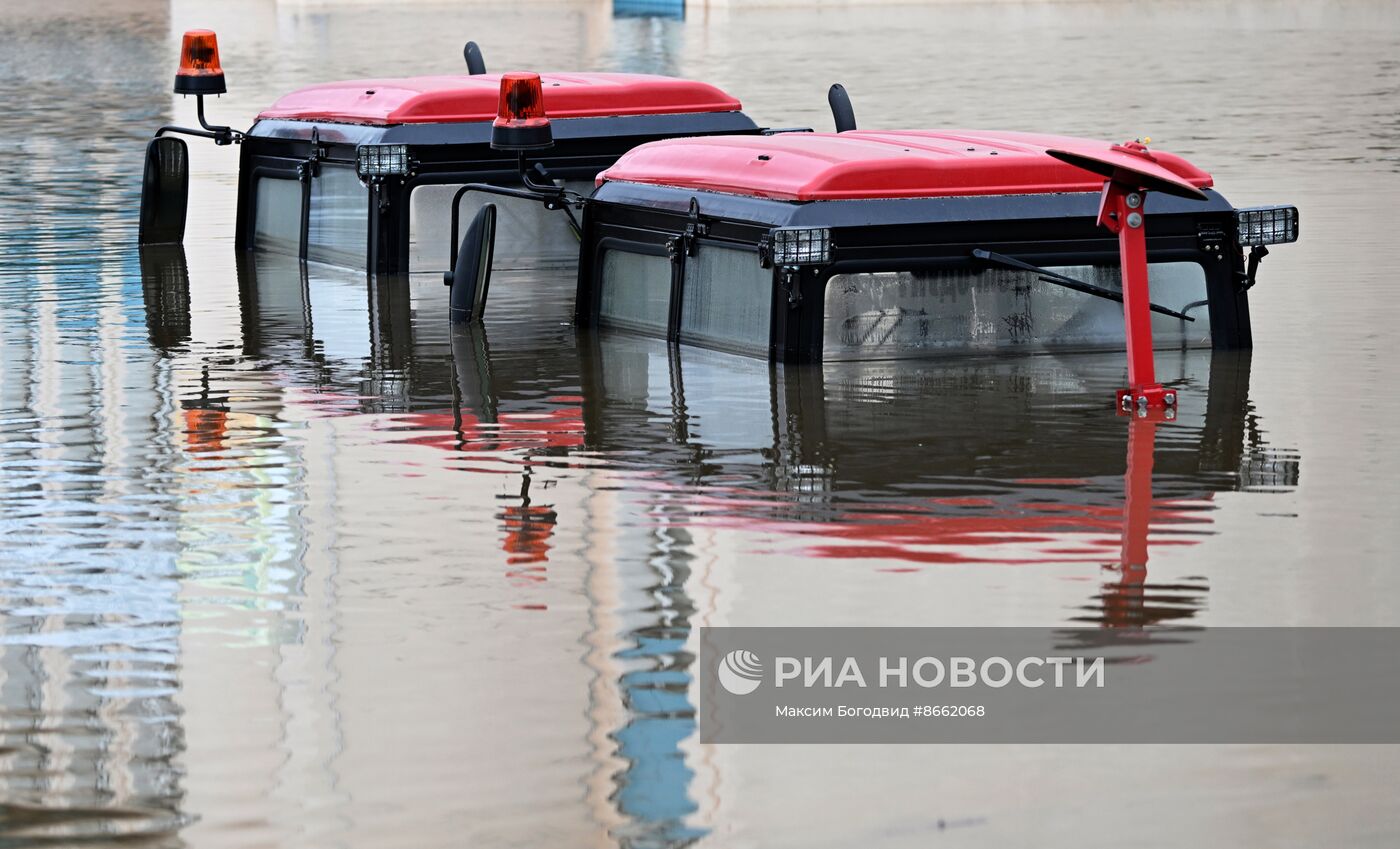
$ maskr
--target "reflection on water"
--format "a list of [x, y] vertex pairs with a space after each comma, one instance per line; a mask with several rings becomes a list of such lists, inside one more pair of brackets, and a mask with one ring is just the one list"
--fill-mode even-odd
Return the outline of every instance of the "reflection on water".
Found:
[[[758, 11], [612, 19], [606, 6], [441, 8], [434, 31], [362, 6], [243, 3], [235, 10], [117, 3], [99, 10], [63, 2], [0, 12], [0, 79], [10, 93], [0, 135], [0, 293], [0, 846], [141, 841], [136, 845], [924, 845], [951, 828], [983, 842], [1104, 844], [1167, 810], [1175, 844], [1386, 843], [1390, 755], [1327, 750], [1085, 750], [976, 746], [929, 750], [700, 746], [695, 740], [695, 628], [707, 625], [1036, 624], [1384, 624], [1393, 620], [1393, 482], [1397, 476], [1385, 424], [1399, 412], [1379, 369], [1393, 240], [1366, 209], [1394, 193], [1395, 26], [1382, 3], [1336, 10], [1322, 4], [1174, 4], [956, 5], [890, 10]], [[1125, 135], [1165, 121], [1174, 148], [1223, 167], [1221, 186], [1237, 203], [1297, 200], [1310, 224], [1306, 241], [1270, 259], [1254, 299], [1255, 353], [1163, 353], [1158, 370], [1183, 398], [1174, 421], [1124, 420], [1107, 408], [1124, 370], [1120, 354], [790, 367], [569, 326], [570, 279], [557, 274], [499, 274], [484, 328], [450, 330], [440, 280], [365, 277], [231, 250], [233, 158], [192, 146], [199, 206], [185, 249], [134, 249], [135, 202], [144, 132], [189, 109], [166, 93], [177, 31], [200, 23], [218, 28], [234, 90], [217, 105], [235, 124], [294, 83], [379, 72], [398, 73], [455, 69], [463, 31], [485, 43], [490, 64], [552, 65], [694, 74], [730, 87], [772, 124], [824, 124], [822, 90], [838, 73], [856, 94], [862, 122], [991, 125]], [[1115, 31], [1194, 34], [1151, 77], [1160, 115], [1132, 83], [1104, 95], [1065, 57]], [[916, 102], [887, 82], [884, 55], [923, 56], [929, 32], [969, 96]], [[1267, 69], [1307, 54], [1318, 71], [1281, 94]], [[1062, 103], [1016, 83], [1051, 79]], [[1336, 138], [1337, 127], [1366, 128], [1362, 148]], [[540, 30], [531, 44], [512, 37], [526, 22]]]
[[388, 439], [426, 452], [413, 462], [502, 477], [493, 529], [519, 609], [544, 610], [531, 600], [533, 584], [548, 581], [557, 526], [578, 523], [534, 480], [537, 467], [587, 467], [600, 460], [618, 473], [619, 518], [610, 558], [637, 565], [625, 582], [643, 597], [618, 633], [617, 684], [627, 717], [610, 735], [623, 762], [611, 800], [627, 824], [615, 832], [633, 845], [671, 845], [701, 834], [684, 823], [695, 808], [681, 742], [694, 731], [689, 650], [699, 536], [727, 530], [759, 535], [799, 557], [867, 561], [880, 573], [907, 573], [942, 564], [1087, 564], [1103, 567], [1103, 579], [1066, 618], [1116, 628], [1188, 619], [1206, 605], [1207, 577], [1155, 582], [1148, 577], [1149, 546], [1192, 546], [1210, 533], [1218, 492], [1287, 491], [1299, 480], [1297, 456], [1269, 447], [1248, 397], [1250, 354], [1193, 350], [1164, 355], [1160, 371], [1184, 398], [1172, 421], [1125, 420], [1104, 409], [1120, 367], [1120, 355], [911, 363], [848, 363], [792, 367], [619, 334], [579, 332], [558, 320], [518, 320], [527, 304], [567, 316], [567, 275], [501, 274], [491, 312], [509, 317], [485, 327], [450, 328], [443, 322], [436, 281], [398, 278], [371, 280], [274, 256], [257, 256], [240, 265], [244, 356], [313, 394], [305, 402], [339, 416], [383, 415]]

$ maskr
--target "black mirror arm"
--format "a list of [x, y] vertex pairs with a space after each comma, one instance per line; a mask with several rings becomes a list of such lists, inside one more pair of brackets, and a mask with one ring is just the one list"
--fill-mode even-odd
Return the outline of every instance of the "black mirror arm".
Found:
[[531, 191], [541, 195], [561, 195], [563, 191], [560, 187], [550, 182], [538, 183], [533, 180], [529, 171], [522, 169], [520, 175], [523, 184]]
[[[547, 209], [559, 209], [565, 213], [572, 231], [577, 238], [582, 239], [582, 230], [580, 222], [573, 213], [573, 209], [582, 209], [587, 199], [577, 193], [554, 184], [547, 171], [541, 163], [535, 163], [531, 169], [527, 169], [523, 152], [519, 159], [519, 168], [522, 181], [527, 187], [544, 195], [543, 201]], [[532, 172], [547, 182], [537, 184], [531, 177]]]
[[586, 199], [576, 193], [551, 184], [540, 184], [530, 180], [522, 166], [521, 177], [528, 189], [517, 189], [486, 183], [471, 183], [461, 186], [453, 196], [450, 215], [450, 244], [449, 265], [455, 267], [459, 245], [460, 213], [460, 202], [465, 194], [472, 191], [539, 202], [549, 209], [562, 209], [569, 218], [571, 229], [581, 238], [581, 227], [570, 208], [581, 208]]
[[[542, 195], [536, 191], [525, 189], [517, 189], [486, 183], [469, 183], [460, 187], [453, 196], [450, 213], [450, 243], [449, 266], [455, 267], [459, 245], [460, 211], [461, 200], [465, 194], [473, 191], [507, 197], [529, 200], [543, 203], [553, 199]], [[560, 191], [554, 186], [556, 194]]]
[[165, 125], [158, 129], [153, 137], [158, 138], [166, 134], [176, 134], [213, 139], [217, 145], [225, 145], [241, 141], [242, 133], [228, 128], [215, 128], [209, 131], [201, 130], [174, 125]]
[[245, 134], [228, 126], [213, 125], [209, 124], [205, 116], [203, 95], [197, 95], [197, 117], [202, 130], [173, 125], [166, 125], [157, 130], [154, 137], [159, 137], [167, 133], [176, 133], [196, 137], [209, 138], [214, 140], [217, 145], [227, 145], [241, 142]]
[[[531, 190], [544, 195], [556, 195], [562, 198], [565, 194], [565, 190], [554, 184], [547, 171], [542, 164], [537, 162], [531, 167], [527, 165], [525, 154], [522, 150], [518, 157], [518, 173], [523, 184]], [[536, 182], [532, 175], [536, 175], [545, 182]]]
[[[582, 240], [582, 231], [581, 224], [574, 214], [572, 208], [568, 205], [562, 205], [558, 207], [564, 212], [568, 220], [570, 227], [576, 238]], [[582, 199], [577, 205], [582, 206]]]

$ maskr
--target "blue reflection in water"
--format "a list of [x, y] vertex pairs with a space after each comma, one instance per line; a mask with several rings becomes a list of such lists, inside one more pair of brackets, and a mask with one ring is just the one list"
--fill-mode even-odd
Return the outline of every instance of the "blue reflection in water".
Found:
[[169, 118], [167, 12], [163, 7], [78, 8], [72, 4], [5, 4], [0, 13], [0, 81], [7, 94], [0, 121], [0, 284], [0, 845], [27, 846], [134, 840], [150, 846], [181, 846], [178, 832], [190, 819], [184, 807], [180, 689], [181, 625], [178, 500], [168, 485], [177, 454], [169, 415], [175, 391], [169, 360], [145, 344], [145, 294], [139, 254], [131, 249], [140, 181], [139, 154], [146, 133]]
[[635, 820], [645, 833], [629, 841], [636, 846], [669, 845], [698, 838], [706, 832], [685, 826], [683, 819], [697, 809], [689, 794], [689, 786], [694, 776], [679, 748], [681, 741], [695, 733], [695, 711], [686, 695], [690, 674], [682, 669], [668, 669], [663, 665], [681, 649], [685, 637], [640, 637], [637, 648], [619, 655], [624, 658], [648, 658], [657, 661], [658, 668], [625, 674], [620, 683], [633, 719], [616, 734], [619, 754], [631, 763], [619, 778], [618, 810]]
[[620, 676], [620, 689], [631, 718], [614, 736], [619, 754], [629, 765], [615, 779], [619, 788], [614, 799], [618, 809], [630, 822], [618, 839], [627, 847], [669, 847], [689, 845], [708, 832], [686, 824], [685, 819], [698, 809], [689, 792], [695, 773], [687, 764], [680, 743], [696, 732], [696, 711], [687, 694], [695, 658], [685, 647], [695, 606], [685, 590], [693, 541], [684, 529], [674, 528], [660, 532], [665, 551], [655, 551], [648, 565], [659, 579], [646, 590], [654, 605], [656, 624], [633, 630], [628, 636], [635, 645], [615, 655], [623, 665], [635, 667]]

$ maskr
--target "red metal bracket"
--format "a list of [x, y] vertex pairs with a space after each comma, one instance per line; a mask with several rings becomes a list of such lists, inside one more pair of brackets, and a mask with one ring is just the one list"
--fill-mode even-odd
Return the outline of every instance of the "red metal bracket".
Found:
[[1117, 391], [1116, 400], [1118, 410], [1157, 409], [1176, 406], [1176, 393], [1156, 382], [1152, 337], [1144, 211], [1146, 191], [1114, 178], [1104, 182], [1097, 223], [1119, 237], [1129, 387]]
[[1117, 393], [1118, 410], [1125, 411], [1171, 408], [1176, 404], [1177, 393], [1156, 383], [1154, 369], [1145, 231], [1145, 202], [1148, 188], [1177, 196], [1200, 200], [1206, 197], [1199, 188], [1164, 167], [1142, 142], [1130, 141], [1104, 149], [1048, 149], [1047, 155], [1105, 177], [1097, 223], [1119, 237], [1129, 385]]

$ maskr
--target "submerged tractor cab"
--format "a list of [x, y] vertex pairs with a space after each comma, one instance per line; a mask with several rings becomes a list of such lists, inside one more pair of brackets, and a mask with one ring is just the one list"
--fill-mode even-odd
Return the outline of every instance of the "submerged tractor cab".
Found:
[[577, 304], [577, 321], [790, 362], [960, 354], [1022, 353], [1127, 348], [1129, 384], [1116, 398], [1119, 409], [1137, 411], [1174, 407], [1176, 394], [1156, 383], [1153, 348], [1249, 348], [1252, 343], [1247, 293], [1269, 244], [1296, 241], [1298, 216], [1294, 206], [1236, 209], [1214, 190], [1211, 176], [1180, 157], [1134, 142], [1119, 144], [1056, 136], [968, 131], [860, 131], [839, 85], [830, 94], [839, 132], [661, 141], [632, 150], [602, 175], [585, 211]]
[[[465, 74], [335, 82], [311, 86], [288, 94], [261, 113], [247, 132], [207, 124], [203, 96], [225, 92], [215, 35], [207, 30], [185, 33], [175, 92], [198, 97], [199, 128], [163, 127], [149, 145], [142, 208], [141, 243], [179, 242], [183, 236], [189, 164], [181, 134], [210, 138], [217, 144], [237, 144], [241, 147], [236, 242], [238, 250], [263, 250], [380, 273], [448, 270], [451, 222], [482, 207], [479, 195], [461, 187], [478, 183], [507, 188], [591, 191], [596, 175], [638, 144], [671, 137], [760, 132], [735, 98], [708, 84], [663, 76], [595, 73], [530, 75], [537, 81], [529, 91], [513, 82], [519, 75], [487, 74], [478, 45], [467, 43]], [[502, 196], [495, 200], [501, 220], [495, 261], [572, 265], [578, 257], [578, 237], [568, 215], [543, 209], [534, 191], [525, 199]], [[551, 118], [549, 137], [529, 136], [545, 109]]]
[[478, 48], [466, 45], [467, 74], [329, 83], [299, 90], [279, 100], [245, 133], [206, 123], [202, 96], [225, 90], [213, 32], [187, 32], [175, 91], [198, 96], [200, 129], [164, 127], [149, 146], [142, 210], [141, 242], [180, 241], [189, 174], [182, 133], [242, 145], [236, 246], [385, 273], [443, 271], [453, 323], [479, 322], [485, 310], [492, 267], [578, 263], [575, 321], [786, 362], [943, 355], [1127, 349], [1128, 385], [1118, 393], [1117, 409], [1138, 414], [1175, 407], [1176, 394], [1155, 379], [1154, 348], [1251, 348], [1248, 294], [1269, 245], [1298, 239], [1298, 211], [1289, 205], [1237, 210], [1214, 189], [1212, 176], [1186, 160], [1136, 141], [1119, 144], [1059, 136], [955, 130], [858, 130], [849, 98], [838, 84], [827, 93], [837, 133], [759, 129], [733, 98], [711, 85], [666, 77], [618, 74], [487, 74]]

